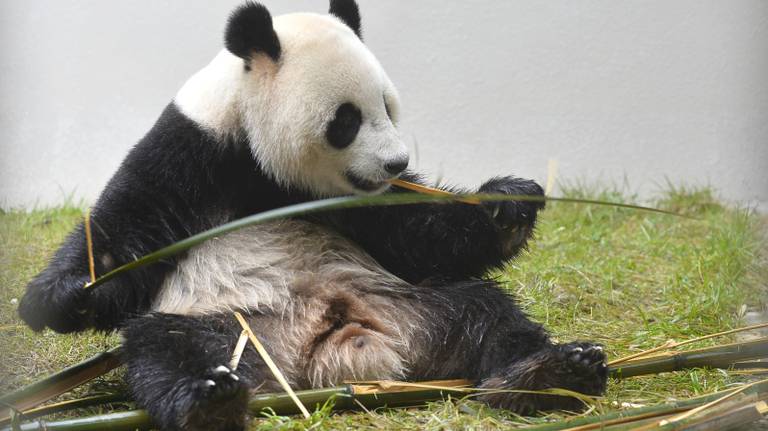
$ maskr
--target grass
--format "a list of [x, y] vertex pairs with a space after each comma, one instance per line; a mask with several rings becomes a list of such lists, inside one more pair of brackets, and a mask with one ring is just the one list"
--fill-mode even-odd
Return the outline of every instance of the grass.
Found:
[[[534, 319], [545, 323], [557, 340], [588, 339], [603, 342], [612, 359], [664, 343], [668, 339], [681, 340], [737, 327], [747, 307], [762, 307], [766, 297], [767, 268], [763, 239], [766, 222], [748, 211], [728, 209], [719, 204], [708, 190], [678, 188], [667, 192], [654, 204], [695, 217], [691, 219], [603, 207], [551, 203], [542, 215], [537, 237], [527, 253], [496, 275]], [[85, 334], [63, 336], [47, 331], [37, 335], [24, 327], [14, 311], [27, 281], [37, 273], [74, 224], [82, 218], [82, 209], [69, 207], [29, 212], [0, 212], [0, 343], [3, 359], [0, 363], [0, 394], [82, 360], [118, 342], [117, 336]], [[328, 407], [317, 410], [309, 420], [271, 416], [254, 420], [253, 429], [375, 429], [380, 428], [445, 429], [492, 429], [558, 419], [564, 413], [526, 419], [467, 400], [447, 400], [419, 409], [398, 409], [331, 415]], [[608, 395], [595, 412], [615, 408], [623, 403], [648, 404], [715, 392], [746, 378], [721, 371], [693, 370], [610, 382]], [[568, 189], [566, 195], [624, 202], [631, 200], [619, 192], [586, 193], [583, 188]], [[112, 373], [79, 393], [118, 383], [119, 376]], [[723, 340], [716, 340], [692, 346], [697, 348]]]

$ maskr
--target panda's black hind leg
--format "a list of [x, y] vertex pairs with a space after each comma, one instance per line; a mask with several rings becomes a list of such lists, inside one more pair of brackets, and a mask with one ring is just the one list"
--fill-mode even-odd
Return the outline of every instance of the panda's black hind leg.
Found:
[[[481, 387], [487, 389], [542, 390], [548, 388], [557, 388], [570, 390], [586, 395], [599, 396], [603, 394], [606, 388], [607, 374], [606, 356], [601, 345], [585, 342], [551, 345], [494, 373], [481, 382]], [[518, 392], [492, 392], [479, 398], [494, 407], [513, 410], [521, 414], [532, 414], [538, 411], [557, 410], [579, 411], [584, 409], [584, 403], [575, 397], [556, 395], [547, 395]]]
[[559, 388], [594, 396], [602, 396], [606, 387], [607, 376], [606, 355], [599, 345], [586, 342], [554, 344], [542, 326], [530, 320], [510, 296], [493, 281], [466, 281], [452, 284], [412, 287], [418, 295], [418, 304], [423, 315], [431, 315], [434, 326], [428, 324], [426, 331], [430, 332], [428, 339], [439, 341], [428, 345], [428, 353], [415, 365], [411, 379], [422, 380], [460, 377], [472, 380], [481, 388], [491, 389], [479, 397], [494, 407], [507, 409], [523, 414], [555, 410], [582, 410], [585, 406], [578, 398], [530, 393], [553, 388]]
[[228, 364], [239, 334], [237, 323], [234, 319], [211, 317], [200, 318], [163, 314], [152, 314], [129, 321], [124, 331], [123, 359], [127, 367], [126, 379], [136, 403], [147, 409], [156, 425], [165, 430], [242, 430], [245, 426], [247, 403], [252, 382], [259, 382], [260, 372], [253, 360], [243, 361], [236, 371], [229, 370]]

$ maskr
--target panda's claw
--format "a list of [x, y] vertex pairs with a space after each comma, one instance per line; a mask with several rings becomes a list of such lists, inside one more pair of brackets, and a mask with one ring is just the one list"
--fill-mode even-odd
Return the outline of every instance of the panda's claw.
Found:
[[231, 370], [227, 367], [223, 365], [219, 365], [218, 367], [214, 368], [213, 373], [216, 374], [230, 374], [231, 372]]
[[222, 364], [211, 369], [199, 384], [201, 397], [208, 400], [222, 400], [236, 397], [245, 387], [239, 376], [235, 374], [227, 367]]

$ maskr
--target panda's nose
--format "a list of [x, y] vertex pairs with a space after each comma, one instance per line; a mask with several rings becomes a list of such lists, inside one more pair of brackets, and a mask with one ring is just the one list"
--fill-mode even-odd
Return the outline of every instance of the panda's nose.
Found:
[[404, 171], [407, 167], [409, 163], [409, 159], [406, 155], [405, 157], [400, 157], [396, 159], [391, 160], [385, 163], [384, 168], [387, 172], [393, 175], [397, 175]]

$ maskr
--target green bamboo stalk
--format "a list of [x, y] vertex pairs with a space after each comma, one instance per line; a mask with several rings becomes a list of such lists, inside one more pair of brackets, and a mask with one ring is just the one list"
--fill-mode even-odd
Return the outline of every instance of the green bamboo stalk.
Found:
[[762, 338], [757, 340], [677, 353], [673, 355], [642, 359], [623, 363], [609, 369], [610, 375], [615, 378], [626, 378], [635, 376], [660, 373], [700, 367], [729, 369], [739, 362], [764, 358], [768, 358], [768, 338]]
[[[524, 428], [525, 431], [560, 431], [576, 427], [591, 425], [595, 425], [597, 429], [603, 429], [601, 424], [619, 419], [641, 417], [652, 414], [660, 416], [694, 408], [716, 400], [738, 389], [729, 389], [701, 397], [639, 408], [619, 411], [597, 416], [589, 417], [579, 417], [555, 423], [534, 426]], [[756, 384], [743, 392], [743, 396], [755, 397], [755, 399], [760, 399], [768, 395], [768, 380]]]
[[685, 410], [678, 412], [666, 412], [651, 418], [643, 419], [638, 421], [630, 420], [621, 424], [604, 428], [605, 430], [616, 431], [638, 431], [642, 430], [667, 431], [674, 431], [687, 430], [692, 427], [712, 422], [717, 422], [719, 418], [726, 416], [747, 406], [752, 406], [759, 402], [758, 398], [765, 397], [766, 394], [759, 396], [755, 393], [748, 394], [738, 394], [731, 399], [710, 407], [688, 418], [673, 422], [666, 422], [678, 415], [685, 412]]
[[[109, 394], [96, 395], [57, 403], [27, 410], [20, 414], [23, 420], [29, 420], [44, 416], [88, 407], [97, 406], [113, 403], [125, 402], [129, 401], [125, 394], [117, 393]], [[7, 421], [0, 421], [0, 425], [5, 425]]]
[[10, 427], [3, 428], [2, 431], [116, 431], [151, 430], [152, 425], [149, 417], [145, 410], [136, 410], [131, 411], [99, 415], [89, 417], [49, 422], [41, 421], [36, 421], [22, 424], [14, 429]]
[[[330, 399], [334, 399], [334, 409], [339, 410], [359, 409], [358, 401], [367, 408], [410, 406], [422, 405], [427, 402], [442, 399], [449, 394], [466, 395], [458, 389], [454, 390], [450, 388], [438, 390], [432, 389], [387, 393], [355, 394], [351, 384], [338, 387], [315, 390], [296, 391], [296, 394], [304, 405], [316, 408], [324, 404]], [[52, 431], [99, 430], [126, 431], [151, 429], [152, 425], [149, 417], [143, 409], [125, 412], [100, 415], [83, 418], [50, 422], [35, 421], [20, 425], [19, 431]], [[249, 410], [254, 416], [270, 410], [281, 415], [290, 415], [298, 413], [298, 409], [286, 393], [255, 395], [249, 403]], [[1, 431], [12, 431], [12, 427], [5, 427]]]
[[6, 423], [11, 418], [11, 405], [17, 411], [24, 411], [35, 407], [84, 383], [104, 374], [120, 365], [118, 354], [118, 348], [114, 348], [108, 351], [99, 354], [89, 359], [63, 370], [37, 382], [9, 394], [0, 397], [0, 424]]
[[756, 422], [764, 418], [764, 414], [761, 410], [761, 403], [752, 403], [714, 416], [698, 423], [683, 426], [675, 429], [690, 431], [717, 431], [736, 428]]
[[445, 196], [411, 193], [393, 193], [373, 196], [340, 197], [308, 202], [267, 211], [233, 221], [182, 240], [115, 269], [100, 277], [85, 287], [93, 288], [127, 271], [150, 264], [183, 252], [208, 240], [245, 227], [264, 223], [275, 220], [321, 212], [334, 210], [376, 206], [407, 205], [430, 203], [448, 203], [460, 200], [475, 200], [479, 202], [502, 201], [550, 201], [608, 206], [645, 211], [688, 218], [688, 216], [669, 211], [635, 205], [585, 199], [565, 198], [524, 195], [484, 194], [468, 194]]

